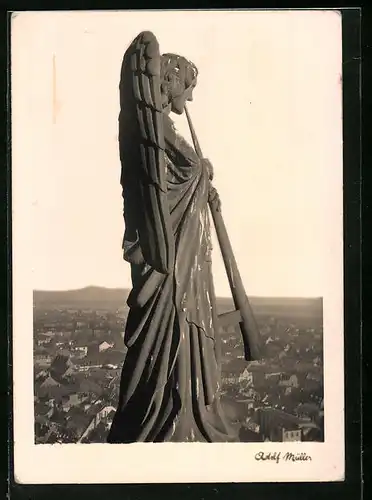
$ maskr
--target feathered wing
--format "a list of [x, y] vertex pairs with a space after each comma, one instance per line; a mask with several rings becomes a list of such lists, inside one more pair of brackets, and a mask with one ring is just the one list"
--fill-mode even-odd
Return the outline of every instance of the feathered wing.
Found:
[[167, 199], [167, 194], [163, 113], [160, 83], [160, 54], [157, 39], [151, 32], [141, 32], [126, 51], [123, 62], [120, 86], [121, 109], [119, 123], [119, 136], [122, 167], [122, 182], [123, 186], [126, 217], [126, 226], [132, 226], [133, 231], [137, 230], [141, 249], [144, 259], [148, 264], [161, 273], [169, 273], [174, 263], [174, 238]]

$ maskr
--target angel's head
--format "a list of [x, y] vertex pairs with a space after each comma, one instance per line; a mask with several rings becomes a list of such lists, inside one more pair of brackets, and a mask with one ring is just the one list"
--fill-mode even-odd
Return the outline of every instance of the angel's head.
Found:
[[176, 54], [163, 54], [161, 57], [161, 88], [164, 108], [179, 114], [183, 114], [186, 101], [192, 101], [193, 97], [193, 90], [196, 86], [198, 73], [196, 66], [185, 58]]

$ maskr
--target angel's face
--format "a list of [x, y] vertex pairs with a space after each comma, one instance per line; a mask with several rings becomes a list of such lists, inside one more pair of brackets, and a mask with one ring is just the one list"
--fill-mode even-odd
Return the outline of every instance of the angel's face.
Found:
[[187, 88], [182, 94], [178, 96], [173, 98], [171, 102], [171, 111], [177, 114], [181, 115], [184, 111], [185, 105], [187, 101], [192, 101], [193, 99], [193, 91], [195, 87], [196, 83]]

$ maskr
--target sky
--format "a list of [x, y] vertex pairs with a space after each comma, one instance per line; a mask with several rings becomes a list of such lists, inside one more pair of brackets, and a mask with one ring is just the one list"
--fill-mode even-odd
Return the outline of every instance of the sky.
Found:
[[[33, 289], [53, 290], [74, 289], [91, 285], [109, 287], [130, 287], [130, 267], [122, 258], [121, 243], [124, 230], [118, 148], [119, 77], [122, 58], [129, 43], [141, 30], [151, 30], [157, 36], [162, 52], [176, 52], [192, 60], [199, 69], [198, 84], [189, 108], [203, 153], [214, 165], [216, 187], [222, 202], [222, 213], [247, 294], [259, 296], [323, 296], [330, 285], [330, 273], [340, 271], [333, 264], [342, 260], [342, 192], [341, 19], [337, 11], [181, 12], [22, 12], [12, 19], [12, 135], [13, 223], [17, 236], [12, 245], [23, 247], [32, 271]], [[217, 242], [214, 235], [213, 270], [217, 295], [228, 296], [230, 292]], [[175, 117], [178, 130], [189, 139], [186, 116]]]

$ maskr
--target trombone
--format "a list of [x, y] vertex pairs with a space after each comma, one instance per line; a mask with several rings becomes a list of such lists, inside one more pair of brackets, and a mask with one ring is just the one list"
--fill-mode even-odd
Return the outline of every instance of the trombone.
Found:
[[[245, 360], [249, 361], [261, 359], [263, 354], [263, 348], [260, 333], [239, 272], [225, 225], [220, 211], [217, 211], [210, 202], [209, 205], [218, 241], [230, 287], [235, 309], [235, 310], [218, 315], [220, 327], [235, 326], [239, 324], [243, 340]], [[191, 119], [187, 106], [185, 104], [185, 111], [191, 135], [195, 150], [199, 158], [203, 158], [200, 146]]]

